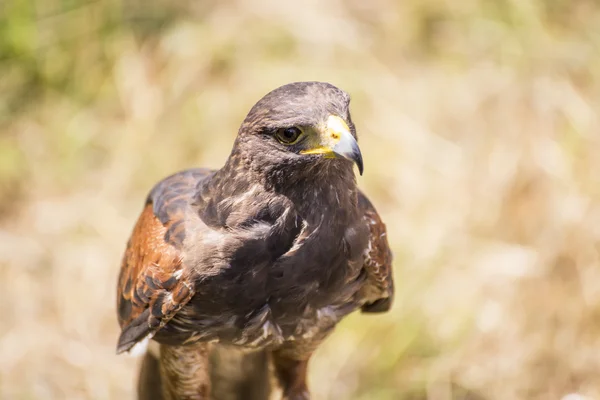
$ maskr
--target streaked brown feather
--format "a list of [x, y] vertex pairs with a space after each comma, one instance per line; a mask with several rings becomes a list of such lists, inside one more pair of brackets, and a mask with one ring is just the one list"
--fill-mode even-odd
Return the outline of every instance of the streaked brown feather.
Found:
[[369, 229], [369, 243], [365, 252], [364, 265], [364, 269], [367, 275], [366, 281], [361, 291], [361, 296], [367, 301], [362, 307], [362, 312], [384, 312], [390, 310], [393, 300], [394, 288], [392, 272], [392, 253], [389, 247], [387, 236], [386, 227], [374, 207], [366, 197], [361, 193], [359, 193], [359, 206], [363, 211], [363, 218]]
[[[174, 215], [165, 225], [154, 215], [152, 204], [147, 204], [135, 226], [123, 259], [118, 290], [118, 318], [123, 331], [119, 339], [118, 352], [128, 351], [138, 341], [148, 335], [152, 335], [169, 321], [181, 307], [187, 303], [194, 293], [193, 286], [182, 264], [182, 254], [173, 244], [166, 241], [171, 227], [179, 221]], [[171, 239], [178, 235], [170, 235]]]

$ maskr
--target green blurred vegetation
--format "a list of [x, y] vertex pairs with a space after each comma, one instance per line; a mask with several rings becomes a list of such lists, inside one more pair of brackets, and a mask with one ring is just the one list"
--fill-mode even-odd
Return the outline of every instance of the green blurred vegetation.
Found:
[[268, 0], [184, 1], [5, 1], [0, 4], [0, 282], [0, 398], [110, 399], [132, 397], [136, 361], [114, 356], [117, 328], [114, 307], [114, 289], [121, 252], [148, 189], [161, 177], [190, 166], [219, 167], [226, 158], [242, 117], [264, 93], [282, 84], [299, 80], [327, 80], [351, 92], [353, 113], [365, 155], [366, 175], [359, 182], [386, 219], [394, 252], [398, 298], [393, 312], [379, 317], [352, 315], [319, 351], [311, 366], [311, 385], [316, 399], [558, 399], [574, 393], [589, 399], [600, 397], [599, 325], [596, 316], [600, 310], [600, 122], [600, 4], [591, 0], [508, 1], [358, 0], [293, 4]]

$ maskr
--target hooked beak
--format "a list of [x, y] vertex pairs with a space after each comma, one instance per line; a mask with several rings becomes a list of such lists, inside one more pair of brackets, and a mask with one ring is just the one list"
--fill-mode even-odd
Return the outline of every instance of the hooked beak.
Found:
[[350, 131], [349, 127], [343, 119], [332, 114], [328, 119], [320, 134], [320, 142], [318, 146], [312, 149], [301, 151], [302, 154], [323, 154], [327, 157], [342, 157], [352, 161], [357, 165], [360, 175], [363, 175], [363, 163], [361, 151], [356, 140]]

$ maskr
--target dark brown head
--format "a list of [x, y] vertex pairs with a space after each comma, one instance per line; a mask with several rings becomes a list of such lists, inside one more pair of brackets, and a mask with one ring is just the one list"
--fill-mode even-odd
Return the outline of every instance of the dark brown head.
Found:
[[242, 124], [235, 145], [233, 154], [237, 156], [252, 169], [265, 175], [282, 177], [293, 180], [306, 178], [308, 174], [317, 174], [324, 170], [341, 170], [352, 171], [352, 164], [356, 163], [361, 174], [363, 170], [362, 157], [356, 139], [356, 132], [349, 113], [349, 95], [331, 84], [319, 82], [298, 82], [285, 85], [270, 92], [255, 104]]

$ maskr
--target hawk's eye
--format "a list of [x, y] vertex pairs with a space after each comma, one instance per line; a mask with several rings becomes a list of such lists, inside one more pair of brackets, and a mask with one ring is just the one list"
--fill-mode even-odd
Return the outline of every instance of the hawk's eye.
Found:
[[275, 135], [278, 140], [279, 141], [284, 144], [289, 145], [296, 143], [302, 134], [302, 130], [296, 127], [291, 127], [287, 128], [278, 129]]

